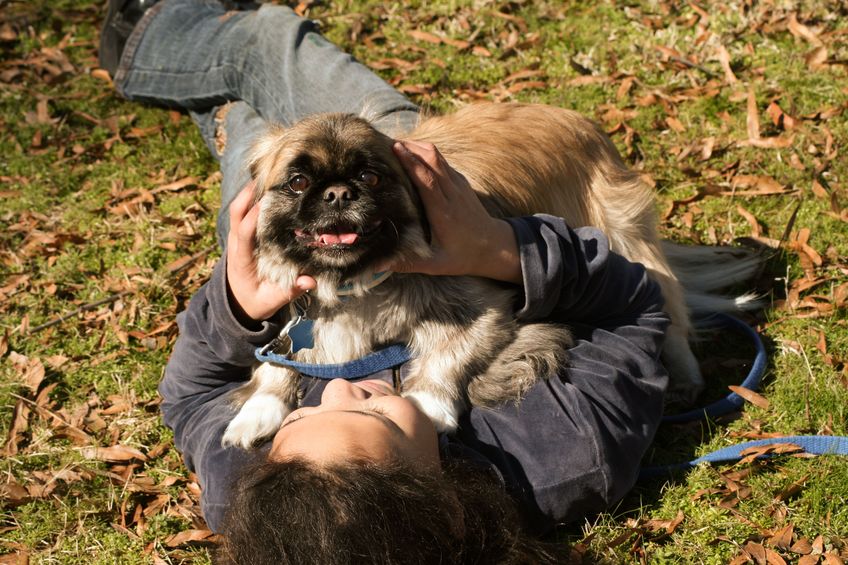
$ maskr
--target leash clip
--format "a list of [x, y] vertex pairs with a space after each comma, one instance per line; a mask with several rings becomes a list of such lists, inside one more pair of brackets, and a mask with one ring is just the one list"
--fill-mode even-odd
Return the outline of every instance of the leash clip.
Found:
[[290, 319], [283, 327], [277, 337], [258, 349], [258, 354], [264, 356], [283, 348], [286, 341], [288, 342], [287, 352], [283, 353], [284, 357], [289, 358], [300, 349], [307, 349], [313, 347], [312, 334], [312, 322], [308, 316], [308, 309], [311, 301], [308, 295], [303, 295], [289, 304]]

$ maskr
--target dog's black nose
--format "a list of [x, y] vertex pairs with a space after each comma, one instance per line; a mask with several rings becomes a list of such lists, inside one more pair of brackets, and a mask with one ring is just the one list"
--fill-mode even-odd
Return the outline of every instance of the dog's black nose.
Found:
[[333, 205], [339, 208], [344, 208], [352, 201], [356, 199], [355, 192], [346, 186], [338, 185], [336, 186], [331, 186], [324, 191], [323, 200], [329, 205]]

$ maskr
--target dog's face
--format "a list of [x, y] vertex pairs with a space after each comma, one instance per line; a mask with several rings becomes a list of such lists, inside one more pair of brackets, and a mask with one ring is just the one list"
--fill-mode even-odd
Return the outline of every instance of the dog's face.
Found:
[[353, 279], [366, 273], [378, 262], [406, 259], [428, 253], [422, 225], [423, 215], [416, 192], [392, 151], [392, 140], [374, 129], [364, 120], [346, 114], [327, 114], [310, 117], [287, 129], [273, 129], [257, 142], [251, 164], [251, 171], [256, 181], [260, 212], [257, 235], [260, 270], [266, 276], [287, 284], [289, 277], [304, 274], [323, 278], [328, 282]]

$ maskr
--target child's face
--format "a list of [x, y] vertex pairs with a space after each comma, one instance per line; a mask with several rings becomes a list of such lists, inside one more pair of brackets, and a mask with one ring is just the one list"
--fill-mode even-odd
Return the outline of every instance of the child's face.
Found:
[[397, 394], [388, 383], [377, 380], [360, 381], [352, 383], [343, 379], [336, 379], [329, 382], [323, 391], [321, 404], [314, 407], [306, 407], [293, 411], [285, 420], [273, 440], [270, 457], [280, 460], [295, 456], [302, 456], [317, 462], [340, 462], [353, 458], [364, 458], [380, 461], [400, 457], [410, 462], [438, 469], [439, 459], [437, 433], [430, 419], [409, 400]]

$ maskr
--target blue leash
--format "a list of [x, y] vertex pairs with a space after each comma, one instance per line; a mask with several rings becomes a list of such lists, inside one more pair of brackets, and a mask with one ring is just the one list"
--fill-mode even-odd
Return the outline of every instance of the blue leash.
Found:
[[[848, 437], [832, 436], [786, 436], [745, 442], [723, 448], [687, 462], [641, 468], [639, 475], [639, 480], [663, 477], [693, 468], [702, 463], [719, 463], [739, 460], [746, 456], [743, 452], [749, 449], [773, 444], [790, 444], [809, 454], [820, 455], [832, 454], [839, 455], [848, 455]], [[749, 372], [741, 386], [750, 390], [758, 390], [766, 365], [766, 353], [764, 345], [758, 333], [747, 324], [737, 318], [724, 314], [718, 314], [710, 319], [717, 326], [740, 331], [748, 336], [754, 344], [756, 351], [755, 359]], [[721, 416], [740, 409], [744, 403], [744, 399], [734, 392], [709, 405], [678, 414], [663, 416], [662, 423], [683, 423]], [[757, 458], [774, 456], [768, 453], [763, 453]]]
[[[848, 455], [848, 437], [838, 436], [786, 436], [745, 442], [723, 448], [687, 462], [659, 466], [643, 467], [639, 474], [639, 480], [643, 480], [662, 477], [681, 471], [688, 470], [702, 463], [717, 463], [741, 460], [746, 455], [742, 452], [751, 448], [779, 444], [790, 444], [798, 447], [804, 452], [816, 455]], [[768, 457], [773, 455], [765, 453], [758, 457]]]
[[355, 379], [371, 375], [379, 371], [401, 365], [411, 359], [411, 354], [404, 344], [394, 344], [376, 351], [358, 359], [349, 362], [336, 364], [315, 364], [301, 363], [290, 359], [286, 356], [267, 351], [268, 346], [256, 349], [255, 356], [259, 361], [268, 362], [286, 366], [296, 370], [302, 374], [317, 378], [328, 380], [338, 378]]
[[[748, 336], [755, 346], [756, 350], [755, 358], [752, 367], [740, 386], [751, 390], [757, 390], [766, 367], [767, 359], [765, 347], [758, 333], [746, 323], [739, 319], [725, 314], [718, 314], [708, 319], [709, 325], [739, 330]], [[691, 410], [683, 413], [663, 416], [662, 423], [679, 423], [696, 421], [708, 418], [713, 418], [733, 412], [741, 408], [744, 403], [744, 399], [736, 393], [731, 393], [725, 397], [706, 406]]]

